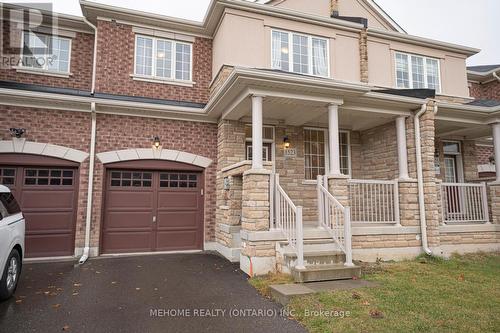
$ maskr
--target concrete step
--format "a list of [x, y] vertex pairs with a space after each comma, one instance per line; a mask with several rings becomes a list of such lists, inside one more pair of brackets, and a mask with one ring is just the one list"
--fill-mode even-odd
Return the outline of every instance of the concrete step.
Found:
[[[304, 253], [304, 261], [305, 265], [312, 266], [326, 265], [341, 264], [345, 263], [345, 254], [337, 251], [311, 251]], [[283, 257], [285, 262], [289, 267], [293, 267], [297, 265], [297, 254], [294, 252], [286, 252]]]
[[301, 283], [310, 282], [327, 281], [342, 280], [351, 279], [354, 277], [361, 278], [361, 267], [357, 266], [348, 267], [341, 264], [335, 264], [333, 265], [308, 265], [303, 269], [299, 269], [293, 266], [291, 269], [292, 276], [294, 277], [295, 282]]

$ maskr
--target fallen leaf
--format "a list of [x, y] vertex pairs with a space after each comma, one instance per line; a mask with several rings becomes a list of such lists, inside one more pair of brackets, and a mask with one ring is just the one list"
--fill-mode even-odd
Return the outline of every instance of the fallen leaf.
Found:
[[60, 307], [62, 305], [60, 304], [54, 304], [53, 303], [52, 308], [56, 309]]
[[97, 274], [98, 274], [102, 273], [99, 271], [94, 272]]
[[459, 281], [464, 281], [465, 279], [465, 277], [463, 273], [459, 275], [458, 280]]
[[80, 283], [76, 283], [75, 282], [74, 287], [80, 287], [83, 285]]
[[59, 294], [55, 292], [52, 292], [48, 295], [51, 296], [56, 296]]
[[136, 288], [137, 291], [141, 290], [141, 288]]
[[25, 296], [18, 296], [19, 299], [24, 299], [27, 297]]
[[365, 300], [365, 301], [362, 302], [362, 304], [366, 306], [370, 305], [370, 303], [369, 302]]
[[360, 299], [361, 297], [361, 295], [359, 293], [355, 292], [352, 293], [352, 298], [355, 299]]
[[59, 291], [63, 291], [63, 288], [58, 288], [55, 290]]
[[49, 291], [45, 291], [44, 293], [45, 295], [49, 295], [51, 293]]
[[19, 304], [23, 302], [23, 300], [19, 299], [14, 302], [17, 304]]
[[113, 285], [118, 283], [116, 281], [112, 281], [111, 284], [113, 284]]
[[138, 265], [137, 268], [142, 268], [142, 266]]
[[68, 325], [64, 325], [66, 326], [63, 326], [62, 330], [65, 331], [69, 331], [70, 330], [70, 326]]
[[73, 292], [72, 296], [76, 296], [80, 294], [77, 292]]
[[356, 276], [352, 276], [352, 280], [357, 280], [360, 279]]
[[380, 319], [384, 318], [384, 316], [382, 312], [378, 310], [374, 309], [375, 310], [370, 310], [370, 312], [369, 313], [372, 318], [376, 319]]

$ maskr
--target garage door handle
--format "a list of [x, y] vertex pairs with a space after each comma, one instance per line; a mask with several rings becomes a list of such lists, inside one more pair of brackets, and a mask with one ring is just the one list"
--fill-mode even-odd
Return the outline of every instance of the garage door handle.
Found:
[[153, 221], [151, 222], [156, 223], [156, 216], [153, 216]]

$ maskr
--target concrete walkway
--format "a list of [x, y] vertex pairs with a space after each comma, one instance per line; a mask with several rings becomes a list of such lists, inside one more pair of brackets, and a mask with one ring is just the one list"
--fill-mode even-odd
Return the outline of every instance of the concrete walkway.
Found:
[[246, 276], [236, 266], [217, 256], [206, 254], [177, 254], [119, 258], [112, 258], [92, 260], [80, 268], [72, 263], [28, 264], [24, 266], [16, 298], [0, 303], [0, 332], [197, 332], [306, 332], [298, 323], [288, 319], [281, 306], [260, 296], [256, 290], [248, 284]]

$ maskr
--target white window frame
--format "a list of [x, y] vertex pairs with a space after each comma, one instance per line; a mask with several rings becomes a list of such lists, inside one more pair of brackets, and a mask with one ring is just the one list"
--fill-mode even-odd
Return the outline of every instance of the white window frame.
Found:
[[[71, 72], [72, 47], [72, 38], [57, 35], [53, 35], [44, 33], [40, 33], [31, 31], [22, 30], [21, 35], [20, 59], [22, 60], [17, 68], [25, 70], [24, 69], [28, 71], [52, 73], [65, 75], [69, 75]], [[46, 36], [50, 38], [55, 37], [63, 40], [67, 40], [69, 45], [68, 48], [68, 71], [61, 71], [50, 69], [48, 67], [48, 63], [46, 60], [43, 68], [34, 67], [30, 66], [25, 66], [24, 62], [24, 58], [25, 34], [27, 33], [37, 35], [41, 35]], [[48, 54], [45, 54], [45, 58], [49, 56]]]
[[[424, 89], [429, 89], [428, 79], [427, 72], [427, 61], [428, 59], [437, 61], [438, 73], [438, 79], [439, 89], [436, 89], [436, 93], [441, 93], [442, 89], [441, 74], [441, 66], [440, 59], [432, 57], [428, 57], [420, 55], [409, 53], [404, 52], [396, 51], [394, 55], [394, 78], [395, 88], [400, 89], [413, 89], [413, 72], [411, 59], [412, 55], [414, 57], [422, 58], [423, 60]], [[398, 71], [396, 58], [398, 54], [401, 55], [406, 56], [408, 60], [409, 88], [402, 88], [398, 87], [398, 82], [397, 73]]]
[[[464, 183], [464, 169], [463, 160], [462, 149], [462, 145], [461, 141], [453, 140], [444, 140], [442, 141], [442, 145], [443, 159], [444, 159], [446, 155], [452, 155], [456, 156], [456, 161], [457, 181], [459, 183]], [[447, 153], [444, 151], [444, 147], [445, 143], [449, 143], [458, 144], [458, 153]], [[446, 175], [447, 174], [443, 173], [443, 180]]]
[[[274, 162], [275, 160], [275, 127], [270, 125], [262, 125], [263, 129], [268, 128], [272, 129], [273, 138], [271, 139], [267, 139], [263, 137], [262, 142], [265, 143], [271, 143], [271, 161], [267, 162]], [[245, 143], [252, 143], [252, 138], [249, 138], [245, 137]], [[248, 148], [247, 149], [245, 153], [245, 160], [248, 160], [248, 156], [249, 156], [248, 152]], [[263, 155], [263, 161], [267, 161], [267, 153], [266, 155]], [[264, 151], [262, 152], [267, 151], [268, 147], [264, 146], [263, 147]], [[245, 126], [250, 126], [251, 128], [252, 124], [245, 124]], [[253, 146], [251, 145], [250, 145], [246, 147], [251, 147]]]
[[[281, 70], [283, 69], [279, 68], [273, 68], [273, 36], [272, 38], [273, 32], [283, 33], [288, 35], [288, 45], [289, 49], [288, 56], [288, 66], [289, 64], [288, 72], [292, 73], [315, 76], [318, 77], [331, 77], [330, 54], [330, 46], [329, 39], [327, 38], [316, 36], [300, 33], [278, 29], [273, 28], [271, 31], [271, 36], [270, 40], [271, 48], [270, 61], [272, 69]], [[308, 73], [295, 72], [293, 69], [294, 65], [293, 58], [293, 35], [304, 37], [308, 38]], [[326, 61], [327, 65], [327, 75], [325, 76], [313, 74], [313, 52], [312, 39], [316, 39], [326, 41], [327, 51], [327, 57]]]
[[[159, 38], [146, 35], [136, 34], [134, 41], [134, 76], [142, 78], [147, 78], [155, 80], [166, 81], [189, 83], [192, 83], [193, 77], [193, 44], [188, 42], [181, 41], [164, 38]], [[152, 40], [152, 75], [137, 74], [137, 52], [138, 38], [144, 38]], [[157, 59], [156, 60], [157, 42], [158, 40], [168, 42], [170, 42], [172, 46], [171, 73], [170, 77], [164, 77], [156, 75]], [[177, 44], [189, 45], [190, 51], [190, 66], [189, 79], [185, 80], [177, 79], [176, 76], [176, 48]]]
[[[330, 170], [330, 166], [329, 161], [330, 163], [329, 152], [329, 133], [328, 129], [324, 128], [312, 127], [304, 127], [303, 130], [310, 130], [323, 131], [325, 136], [325, 174], [329, 174]], [[351, 132], [348, 130], [339, 130], [339, 134], [343, 133], [347, 134], [348, 156], [348, 170], [349, 174], [344, 176], [352, 177], [352, 159], [351, 136]], [[304, 147], [304, 175], [306, 174], [305, 151], [305, 136], [303, 141]], [[339, 158], [340, 156], [340, 139], [339, 141]], [[304, 179], [307, 181], [316, 181], [314, 180]]]

